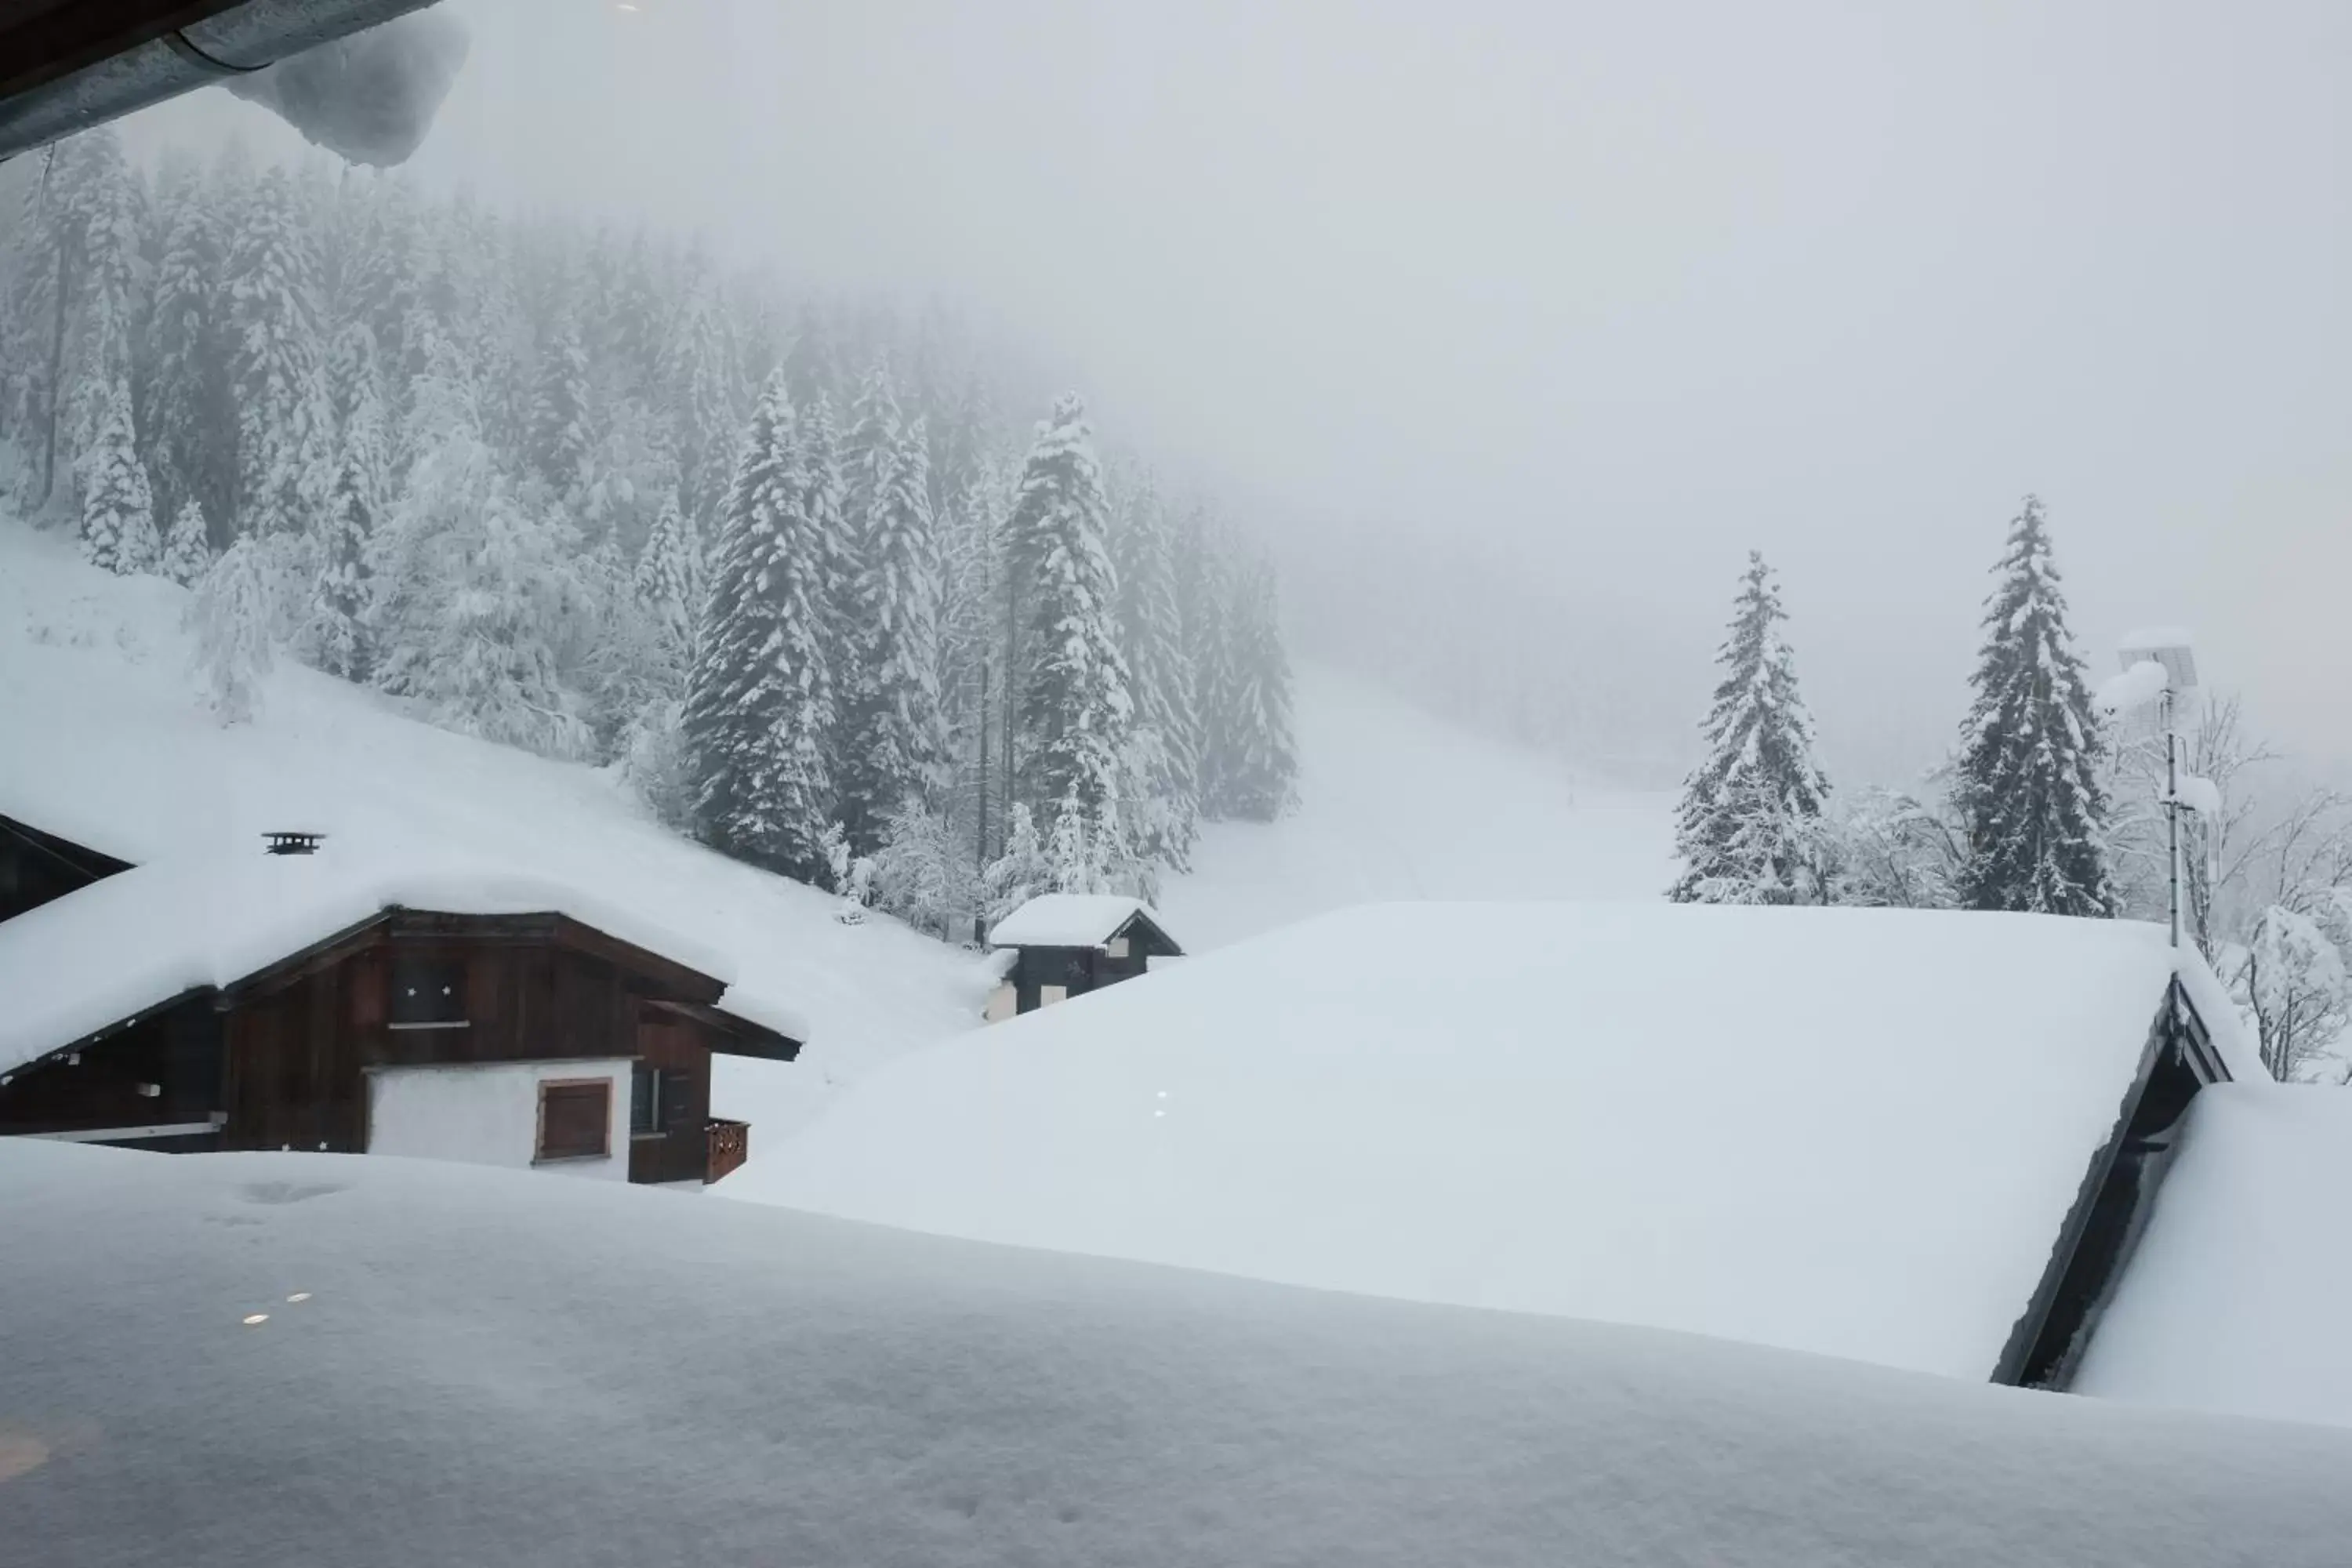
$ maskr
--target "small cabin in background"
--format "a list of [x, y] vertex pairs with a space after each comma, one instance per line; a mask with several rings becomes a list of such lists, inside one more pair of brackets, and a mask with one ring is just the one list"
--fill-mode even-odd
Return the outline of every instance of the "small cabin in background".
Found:
[[745, 1160], [749, 1126], [709, 1114], [710, 1062], [717, 1053], [791, 1061], [800, 1047], [793, 1036], [723, 1006], [728, 984], [690, 943], [604, 913], [569, 890], [475, 873], [429, 879], [344, 866], [311, 844], [225, 860], [163, 861], [100, 878], [0, 924], [0, 1132], [166, 1151], [291, 1149], [438, 1158], [654, 1184], [716, 1182]]
[[1139, 900], [1118, 895], [1055, 894], [1034, 897], [992, 928], [989, 941], [1003, 964], [1002, 979], [990, 996], [984, 1016], [992, 1023], [1146, 973], [1154, 959], [1181, 958], [1183, 950], [1168, 933], [1156, 912]]

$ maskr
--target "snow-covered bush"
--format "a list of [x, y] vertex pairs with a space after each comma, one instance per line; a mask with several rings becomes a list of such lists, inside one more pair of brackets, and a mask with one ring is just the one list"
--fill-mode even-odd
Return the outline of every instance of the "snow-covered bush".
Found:
[[213, 707], [224, 723], [244, 722], [258, 715], [260, 681], [274, 665], [272, 627], [278, 618], [277, 586], [262, 541], [249, 538], [240, 540], [214, 562], [198, 584], [188, 613]]

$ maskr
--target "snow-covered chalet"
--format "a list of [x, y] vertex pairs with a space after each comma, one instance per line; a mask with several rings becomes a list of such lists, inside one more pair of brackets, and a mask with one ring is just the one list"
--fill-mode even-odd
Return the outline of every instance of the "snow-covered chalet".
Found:
[[994, 1022], [1145, 973], [1154, 963], [1184, 956], [1157, 912], [1140, 900], [1125, 896], [1055, 893], [1033, 897], [993, 926], [989, 940], [1002, 975], [987, 1004], [985, 1017]]
[[649, 1184], [716, 1182], [747, 1157], [749, 1126], [709, 1113], [713, 1054], [792, 1060], [804, 1031], [792, 1019], [751, 1015], [730, 997], [724, 964], [692, 943], [573, 889], [484, 868], [373, 864], [312, 835], [288, 833], [233, 854], [177, 856], [138, 866], [25, 821], [0, 816], [0, 1133], [168, 1151], [291, 1149], [443, 1158]]

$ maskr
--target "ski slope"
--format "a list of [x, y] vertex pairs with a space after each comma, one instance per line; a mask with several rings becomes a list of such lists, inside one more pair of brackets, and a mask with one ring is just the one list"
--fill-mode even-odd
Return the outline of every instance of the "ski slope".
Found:
[[1192, 874], [1170, 879], [1158, 905], [1177, 941], [1198, 952], [1351, 904], [1405, 900], [1649, 900], [1660, 897], [1672, 877], [1672, 797], [1580, 783], [1564, 765], [1467, 731], [1342, 672], [1309, 666], [1298, 673], [1295, 707], [1300, 755], [1299, 805], [1275, 824], [1211, 824], [1194, 853]]

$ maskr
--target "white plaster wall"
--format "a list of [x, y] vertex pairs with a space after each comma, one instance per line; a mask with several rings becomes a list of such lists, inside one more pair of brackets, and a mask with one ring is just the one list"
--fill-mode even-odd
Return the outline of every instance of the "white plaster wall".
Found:
[[628, 1162], [628, 1112], [632, 1064], [627, 1058], [378, 1068], [369, 1071], [369, 1152], [531, 1169], [537, 1132], [538, 1087], [542, 1080], [606, 1079], [612, 1082], [609, 1158], [554, 1161], [542, 1168], [559, 1173], [626, 1181]]

